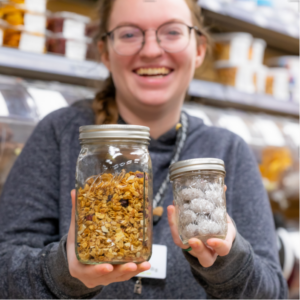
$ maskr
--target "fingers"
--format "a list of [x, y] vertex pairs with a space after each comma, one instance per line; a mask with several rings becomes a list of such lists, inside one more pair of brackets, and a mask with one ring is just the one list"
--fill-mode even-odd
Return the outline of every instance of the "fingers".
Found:
[[228, 191], [227, 190], [227, 186], [225, 184], [224, 186], [224, 192]]
[[203, 242], [196, 238], [193, 238], [189, 240], [189, 245], [190, 245], [192, 249], [189, 253], [196, 257], [201, 265], [206, 268], [212, 266], [214, 263], [218, 255], [216, 252], [209, 249], [205, 246]]
[[180, 247], [180, 248], [185, 249], [189, 248], [189, 246], [183, 244], [179, 236], [178, 229], [176, 222], [175, 215], [176, 215], [175, 211], [175, 207], [173, 205], [169, 205], [167, 209], [168, 215], [168, 220], [171, 232], [172, 237], [175, 244]]
[[214, 239], [209, 239], [207, 242], [208, 245], [213, 248], [216, 253], [220, 256], [224, 256], [228, 255], [232, 247], [232, 244], [234, 240], [236, 235], [236, 231], [235, 227], [232, 222], [230, 217], [229, 217], [227, 213], [227, 217], [228, 229], [227, 234], [225, 240], [218, 239], [212, 238]]

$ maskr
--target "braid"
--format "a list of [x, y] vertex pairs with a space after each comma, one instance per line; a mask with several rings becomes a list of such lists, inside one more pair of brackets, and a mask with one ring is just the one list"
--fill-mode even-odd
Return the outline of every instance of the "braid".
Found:
[[113, 124], [117, 123], [118, 117], [118, 111], [115, 99], [116, 90], [111, 76], [110, 76], [103, 82], [103, 87], [96, 95], [92, 105], [96, 118], [95, 123], [98, 124]]

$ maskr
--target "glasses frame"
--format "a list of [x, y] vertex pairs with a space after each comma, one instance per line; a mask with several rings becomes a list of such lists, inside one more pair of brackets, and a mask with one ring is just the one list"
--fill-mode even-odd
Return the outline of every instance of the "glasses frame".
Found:
[[[160, 29], [162, 27], [168, 24], [177, 23], [187, 26], [187, 27], [189, 30], [189, 40], [190, 42], [191, 31], [194, 29], [196, 33], [200, 36], [203, 36], [203, 34], [199, 29], [197, 26], [190, 26], [182, 22], [170, 21], [172, 22], [167, 22], [161, 25], [155, 30], [153, 29], [155, 31], [156, 39], [157, 42], [160, 47], [161, 48], [165, 51], [171, 53], [176, 53], [186, 49], [184, 48], [181, 50], [174, 52], [168, 51], [161, 47], [160, 42], [161, 42], [158, 37], [158, 32]], [[136, 52], [132, 54], [128, 55], [124, 55], [120, 54], [117, 52], [119, 55], [125, 56], [129, 56], [133, 55], [137, 53], [142, 49], [145, 44], [145, 33], [151, 29], [142, 30], [139, 26], [135, 25], [121, 25], [116, 27], [110, 31], [105, 33], [101, 36], [102, 41], [103, 40], [108, 37], [111, 37], [114, 31], [119, 28], [129, 26], [134, 27], [138, 29], [142, 32], [143, 36], [143, 40], [141, 44], [141, 48]]]

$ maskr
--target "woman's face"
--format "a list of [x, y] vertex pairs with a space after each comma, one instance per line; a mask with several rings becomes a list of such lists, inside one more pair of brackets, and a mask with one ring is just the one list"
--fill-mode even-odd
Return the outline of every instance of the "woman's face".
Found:
[[[182, 51], [175, 53], [169, 53], [164, 51], [156, 41], [155, 30], [164, 23], [175, 20], [183, 23], [189, 26], [193, 26], [192, 22], [191, 11], [184, 0], [115, 0], [108, 27], [109, 31], [123, 24], [130, 24], [135, 25], [146, 31], [145, 43], [142, 49], [136, 54], [129, 56], [120, 56], [112, 47], [112, 42], [108, 37], [107, 53], [102, 52], [102, 61], [111, 72], [116, 88], [118, 101], [125, 101], [127, 105], [140, 107], [141, 105], [150, 107], [181, 104], [190, 81], [193, 76], [195, 68], [200, 66], [204, 58], [205, 52], [205, 46], [201, 45], [197, 46], [195, 30], [192, 30], [190, 40], [188, 46]], [[160, 76], [154, 76], [152, 75], [160, 73]], [[100, 49], [104, 47], [100, 42]], [[161, 73], [166, 73], [162, 77]], [[142, 72], [143, 76], [138, 74]]]

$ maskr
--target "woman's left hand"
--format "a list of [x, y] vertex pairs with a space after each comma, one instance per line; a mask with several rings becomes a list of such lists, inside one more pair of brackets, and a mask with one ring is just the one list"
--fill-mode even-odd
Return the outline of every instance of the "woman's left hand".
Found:
[[207, 245], [212, 248], [210, 250], [203, 242], [196, 238], [192, 238], [188, 241], [189, 245], [184, 245], [179, 237], [178, 230], [176, 222], [175, 213], [175, 207], [171, 204], [168, 208], [168, 219], [171, 232], [174, 242], [177, 246], [183, 249], [188, 249], [190, 245], [192, 249], [189, 253], [198, 259], [199, 263], [204, 267], [207, 268], [213, 265], [216, 260], [218, 255], [220, 256], [224, 256], [228, 255], [231, 249], [234, 240], [236, 235], [236, 230], [228, 214], [227, 215], [228, 230], [225, 240], [220, 239], [216, 238], [212, 238], [207, 240]]

